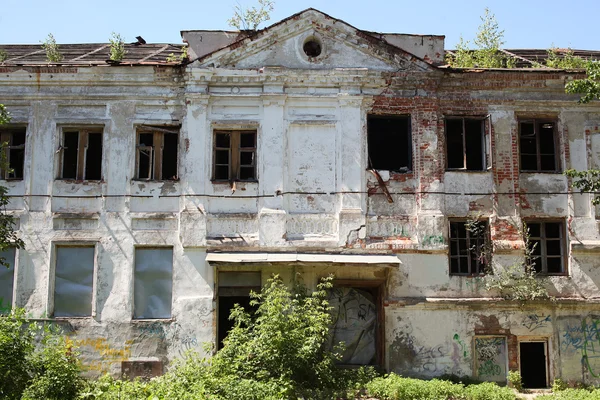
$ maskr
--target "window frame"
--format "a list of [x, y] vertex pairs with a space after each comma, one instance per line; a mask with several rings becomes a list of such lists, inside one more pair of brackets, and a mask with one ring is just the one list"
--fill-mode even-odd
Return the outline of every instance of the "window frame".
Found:
[[[16, 297], [16, 288], [18, 269], [19, 251], [19, 247], [9, 247], [4, 251], [9, 250], [14, 250], [14, 258], [12, 261], [13, 268], [12, 269], [12, 291], [10, 301], [10, 308], [0, 309], [0, 315], [7, 315], [3, 313], [8, 310], [8, 314], [13, 309], [14, 309]], [[0, 268], [7, 268], [4, 266], [0, 265]], [[4, 298], [0, 300], [5, 300]], [[4, 304], [1, 305], [4, 306]]]
[[[4, 148], [6, 160], [9, 166], [10, 164], [10, 150], [18, 150], [22, 149], [24, 154], [23, 159], [23, 164], [22, 168], [23, 172], [23, 176], [19, 177], [9, 177], [8, 169], [0, 168], [0, 179], [8, 181], [19, 181], [24, 179], [25, 171], [25, 154], [27, 142], [27, 126], [11, 125], [0, 129], [0, 143], [8, 143], [8, 145]], [[12, 145], [13, 138], [13, 134], [18, 132], [23, 132], [25, 139], [23, 145]]]
[[[558, 118], [518, 118], [518, 147], [519, 151], [518, 155], [519, 169], [519, 173], [561, 173], [563, 169], [562, 167], [560, 143], [558, 128]], [[522, 131], [522, 123], [533, 123], [536, 140], [536, 160], [537, 168], [533, 170], [529, 169], [523, 169], [522, 164], [522, 147], [521, 143]], [[541, 169], [541, 153], [540, 146], [541, 140], [538, 126], [545, 123], [553, 123], [553, 138], [552, 138], [554, 146], [554, 160], [555, 168], [552, 170], [545, 170]]]
[[379, 169], [373, 167], [370, 154], [369, 135], [369, 120], [382, 119], [389, 119], [406, 120], [407, 128], [406, 148], [408, 149], [407, 171], [393, 170], [387, 170], [391, 173], [396, 174], [412, 174], [415, 170], [414, 162], [415, 160], [415, 149], [413, 144], [412, 123], [412, 114], [408, 113], [409, 114], [367, 114], [366, 121], [366, 145], [367, 167], [368, 170]]
[[[175, 246], [171, 245], [141, 245], [139, 246], [134, 246], [133, 251], [133, 263], [131, 275], [131, 284], [132, 302], [131, 317], [132, 321], [171, 321], [174, 319], [173, 314], [173, 306], [175, 297], [173, 289], [174, 287], [175, 263]], [[136, 266], [137, 251], [140, 250], [171, 250], [171, 294], [170, 313], [170, 317], [166, 318], [162, 318], [136, 317], [136, 305], [135, 300], [136, 296], [135, 292]]]
[[[59, 140], [60, 145], [59, 150], [58, 173], [57, 180], [99, 182], [103, 181], [104, 147], [104, 140], [105, 136], [104, 131], [104, 126], [76, 126], [66, 125], [60, 127]], [[88, 179], [85, 176], [87, 156], [87, 152], [89, 141], [89, 134], [101, 134], [101, 144], [102, 154], [100, 158], [100, 179]], [[75, 178], [64, 178], [64, 167], [65, 145], [65, 134], [78, 132], [77, 165]]]
[[[95, 319], [97, 315], [97, 309], [96, 305], [97, 301], [98, 260], [98, 241], [59, 241], [57, 242], [52, 242], [52, 250], [51, 267], [49, 270], [50, 277], [48, 287], [48, 303], [46, 309], [46, 314], [52, 318], [57, 319]], [[94, 251], [93, 259], [91, 311], [91, 314], [87, 316], [55, 316], [55, 293], [56, 283], [57, 251], [60, 247], [74, 248], [75, 247], [93, 247]]]
[[[179, 181], [180, 153], [180, 148], [181, 126], [141, 126], [136, 129], [135, 157], [134, 176], [134, 180], [145, 181]], [[176, 178], [166, 178], [162, 176], [162, 169], [164, 161], [164, 153], [165, 135], [177, 135], [177, 149], [175, 169], [177, 173]], [[151, 153], [151, 159], [149, 169], [150, 176], [146, 178], [140, 177], [140, 151], [149, 148]], [[140, 145], [140, 136], [144, 134], [153, 134], [153, 139], [152, 146], [144, 146]], [[161, 148], [159, 152], [155, 151], [157, 147]], [[159, 154], [158, 160], [155, 155]]]
[[[566, 224], [564, 220], [556, 219], [525, 219], [524, 222], [528, 229], [531, 224], [540, 224], [540, 237], [534, 237], [529, 234], [529, 241], [535, 240], [540, 242], [540, 255], [538, 256], [542, 262], [541, 272], [536, 271], [536, 275], [545, 276], [569, 276], [568, 261], [568, 234]], [[547, 243], [548, 238], [545, 237], [545, 225], [548, 223], [556, 223], [560, 224], [560, 235], [559, 240], [561, 252], [560, 256], [551, 255], [550, 258], [557, 258], [561, 260], [561, 272], [548, 272], [547, 257], [548, 259], [547, 248]], [[556, 238], [549, 238], [553, 241], [556, 241]]]
[[[467, 267], [469, 272], [465, 273], [457, 272], [452, 272], [452, 259], [455, 258], [459, 260], [459, 270], [460, 272], [461, 258], [465, 258], [465, 256], [461, 256], [459, 250], [459, 254], [453, 255], [452, 252], [453, 242], [458, 242], [464, 238], [452, 238], [452, 224], [461, 224], [464, 226], [468, 221], [465, 219], [454, 218], [448, 220], [448, 260], [449, 276], [482, 276], [486, 275], [486, 268], [489, 266], [478, 260], [475, 268], [480, 270], [477, 272], [473, 272], [474, 270], [472, 263], [472, 251], [471, 249], [473, 245], [477, 246], [478, 243], [471, 244], [472, 239], [478, 241], [480, 238], [471, 238], [470, 236], [471, 232], [465, 227], [466, 236], [465, 240], [467, 245], [468, 253], [466, 257], [467, 261]], [[478, 219], [477, 222], [485, 224], [485, 231], [483, 239], [483, 245], [491, 245], [491, 233], [490, 224], [488, 219]]]
[[[211, 181], [215, 183], [236, 182], [258, 182], [258, 163], [257, 159], [258, 155], [258, 129], [233, 129], [213, 128], [212, 163], [212, 170]], [[249, 152], [253, 153], [253, 165], [251, 166], [253, 171], [253, 178], [249, 179], [240, 179], [241, 165], [241, 152]], [[241, 147], [241, 136], [245, 133], [254, 133], [254, 147]], [[222, 147], [217, 147], [217, 134], [230, 134], [230, 142], [228, 148]], [[217, 151], [225, 151], [226, 149], [229, 153], [229, 160], [228, 164], [217, 164]], [[218, 166], [228, 166], [228, 179], [216, 178], [216, 171]], [[237, 148], [237, 152], [233, 150]]]
[[[444, 117], [444, 133], [445, 155], [445, 171], [483, 172], [489, 171], [492, 167], [491, 116], [473, 115], [464, 116], [456, 115], [448, 115]], [[481, 125], [481, 169], [468, 169], [467, 164], [466, 128], [464, 123], [468, 120], [475, 121], [479, 121]], [[450, 120], [460, 120], [462, 123], [462, 131], [461, 135], [463, 154], [463, 166], [459, 168], [452, 168], [448, 166], [448, 150], [448, 132], [447, 122]]]

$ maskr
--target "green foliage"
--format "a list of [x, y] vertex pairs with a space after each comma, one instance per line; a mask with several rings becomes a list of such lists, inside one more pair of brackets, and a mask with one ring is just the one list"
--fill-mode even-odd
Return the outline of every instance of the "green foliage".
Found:
[[[35, 400], [40, 399], [63, 400], [75, 399], [81, 386], [80, 367], [76, 358], [76, 354], [67, 339], [47, 327], [42, 327], [25, 319], [25, 310], [18, 309], [6, 316], [0, 316], [0, 376], [0, 398], [5, 399], [12, 399]], [[36, 347], [36, 340], [41, 344]]]
[[183, 62], [187, 60], [188, 58], [188, 47], [187, 46], [183, 47], [182, 52], [180, 55], [175, 55], [174, 53], [170, 53], [166, 60], [168, 62]]
[[374, 379], [366, 385], [368, 394], [373, 397], [383, 400], [411, 400], [415, 399], [432, 400], [456, 400], [460, 399], [465, 400], [514, 400], [517, 398], [511, 389], [499, 387], [497, 384], [488, 382], [484, 383], [466, 386], [442, 380], [435, 379], [428, 381], [402, 377], [393, 373], [383, 377]]
[[452, 67], [459, 68], [514, 68], [515, 64], [513, 59], [499, 50], [504, 43], [504, 30], [500, 30], [494, 14], [486, 7], [485, 15], [480, 18], [482, 22], [477, 31], [476, 38], [472, 40], [476, 47], [475, 49], [470, 49], [470, 42], [465, 40], [461, 37], [456, 49], [453, 54], [447, 54], [447, 63]]
[[600, 389], [565, 389], [565, 390], [554, 393], [550, 395], [544, 395], [536, 397], [536, 400], [600, 400]]
[[[600, 194], [600, 170], [594, 170], [578, 171], [572, 169], [565, 171], [565, 175], [573, 179], [572, 185], [576, 188], [583, 192]], [[596, 205], [600, 203], [600, 196], [595, 196], [592, 200], [592, 204]]]
[[518, 371], [509, 371], [508, 374], [508, 381], [510, 386], [515, 389], [519, 392], [522, 392], [523, 390], [522, 378], [520, 372]]
[[8, 54], [5, 50], [1, 49], [0, 50], [0, 63], [2, 63], [8, 58]]
[[0, 125], [10, 122], [10, 114], [6, 109], [4, 105], [0, 104]]
[[554, 379], [552, 386], [552, 391], [555, 392], [563, 391], [567, 389], [568, 389], [568, 384], [562, 380], [558, 378], [556, 379]]
[[546, 62], [546, 65], [551, 68], [560, 69], [583, 69], [587, 66], [588, 61], [580, 57], [574, 55], [573, 50], [569, 48], [565, 51], [562, 51], [556, 48], [551, 48], [547, 51], [548, 55]]
[[580, 94], [582, 95], [579, 102], [584, 104], [594, 100], [600, 99], [600, 61], [588, 61], [586, 64], [586, 78], [571, 81], [566, 84], [565, 89], [567, 93], [574, 94]]
[[53, 35], [49, 33], [46, 39], [42, 43], [42, 47], [46, 53], [46, 57], [48, 62], [53, 62], [57, 63], [62, 61], [63, 57], [59, 50], [59, 46], [56, 41]]
[[110, 60], [119, 62], [122, 61], [126, 53], [124, 40], [119, 33], [112, 32], [111, 37], [109, 40], [110, 44], [110, 49], [109, 54]]
[[272, 0], [258, 0], [259, 7], [258, 8], [254, 6], [245, 8], [238, 4], [234, 7], [234, 15], [228, 21], [229, 25], [239, 30], [256, 30], [260, 24], [270, 19], [270, 13], [273, 11], [275, 2]]

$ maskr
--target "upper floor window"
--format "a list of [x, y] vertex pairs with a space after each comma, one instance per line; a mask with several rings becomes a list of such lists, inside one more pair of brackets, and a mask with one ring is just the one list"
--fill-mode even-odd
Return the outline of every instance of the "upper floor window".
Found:
[[251, 181], [256, 180], [257, 176], [256, 171], [256, 148], [257, 132], [254, 130], [218, 130], [214, 132], [213, 161], [213, 179], [216, 181]]
[[102, 180], [102, 155], [103, 149], [102, 128], [63, 128], [61, 142], [60, 179], [91, 180]]
[[461, 221], [450, 221], [450, 274], [455, 275], [470, 275], [485, 274], [488, 263], [488, 250], [487, 246], [489, 238], [489, 227], [487, 221], [482, 221], [468, 222], [463, 220]]
[[519, 121], [520, 166], [520, 170], [526, 172], [560, 172], [558, 152], [558, 144], [556, 128], [556, 121], [550, 120], [535, 120], [523, 120]]
[[368, 155], [368, 165], [370, 169], [395, 171], [396, 172], [408, 172], [412, 170], [412, 148], [410, 116], [379, 116], [369, 115], [367, 121]]
[[151, 180], [178, 180], [178, 158], [179, 136], [179, 128], [156, 127], [139, 130], [137, 134], [136, 159], [136, 179]]
[[489, 166], [490, 162], [489, 150], [491, 146], [489, 142], [490, 138], [486, 133], [485, 126], [485, 119], [479, 118], [471, 118], [449, 117], [445, 121], [447, 170], [459, 170], [480, 171], [484, 170]]
[[566, 246], [565, 231], [563, 222], [551, 221], [552, 222], [527, 221], [526, 225], [529, 237], [528, 244], [533, 265], [537, 273], [546, 274], [561, 274], [565, 273], [565, 258], [564, 258]]
[[7, 144], [4, 148], [8, 169], [1, 169], [1, 178], [7, 180], [12, 179], [19, 180], [23, 178], [26, 132], [26, 128], [15, 128], [11, 129], [2, 129], [0, 132], [0, 141]]

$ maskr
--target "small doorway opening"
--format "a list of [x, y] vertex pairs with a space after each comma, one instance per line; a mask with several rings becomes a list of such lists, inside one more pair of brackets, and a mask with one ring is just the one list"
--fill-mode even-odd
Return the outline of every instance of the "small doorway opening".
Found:
[[223, 342], [227, 335], [234, 325], [234, 321], [229, 319], [231, 311], [237, 303], [246, 310], [252, 312], [254, 311], [250, 304], [250, 291], [260, 292], [261, 288], [261, 276], [260, 272], [228, 272], [220, 271], [218, 275], [218, 307], [217, 330], [217, 345], [220, 350], [223, 346]]
[[523, 387], [531, 389], [542, 388], [548, 388], [547, 369], [547, 343], [541, 341], [535, 342], [531, 342], [520, 342], [520, 370], [522, 379]]

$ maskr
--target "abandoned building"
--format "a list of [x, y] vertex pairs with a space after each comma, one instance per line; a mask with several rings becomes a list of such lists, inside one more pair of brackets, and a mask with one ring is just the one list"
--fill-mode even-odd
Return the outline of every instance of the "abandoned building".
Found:
[[[171, 361], [209, 341], [218, 347], [229, 328], [227, 314], [234, 303], [248, 304], [250, 290], [258, 290], [274, 272], [314, 287], [320, 277], [336, 274], [332, 296], [335, 339], [346, 342], [343, 365], [373, 364], [406, 376], [431, 377], [450, 374], [506, 383], [507, 370], [521, 370], [526, 387], [547, 387], [554, 378], [600, 384], [600, 209], [591, 205], [591, 195], [573, 191], [564, 170], [600, 168], [600, 104], [583, 105], [564, 91], [566, 81], [583, 76], [581, 71], [566, 72], [542, 66], [545, 51], [506, 50], [518, 65], [512, 69], [452, 69], [445, 64], [444, 36], [375, 33], [361, 30], [311, 8], [257, 32], [183, 31], [183, 45], [128, 43], [124, 60], [108, 63], [109, 44], [60, 45], [63, 61], [49, 63], [40, 45], [0, 45], [7, 55], [0, 67], [0, 98], [12, 115], [11, 123], [0, 127], [11, 169], [1, 173], [12, 200], [8, 208], [27, 247], [3, 253], [14, 268], [0, 271], [2, 310], [23, 306], [32, 318], [59, 325], [79, 347], [87, 373], [161, 373]], [[486, 288], [484, 274], [492, 268], [497, 274], [522, 261], [526, 245], [520, 227], [525, 221], [535, 248], [537, 277], [554, 300], [508, 301]], [[484, 247], [493, 244], [493, 258], [483, 257], [471, 249]], [[474, 219], [479, 230], [467, 228]]]

